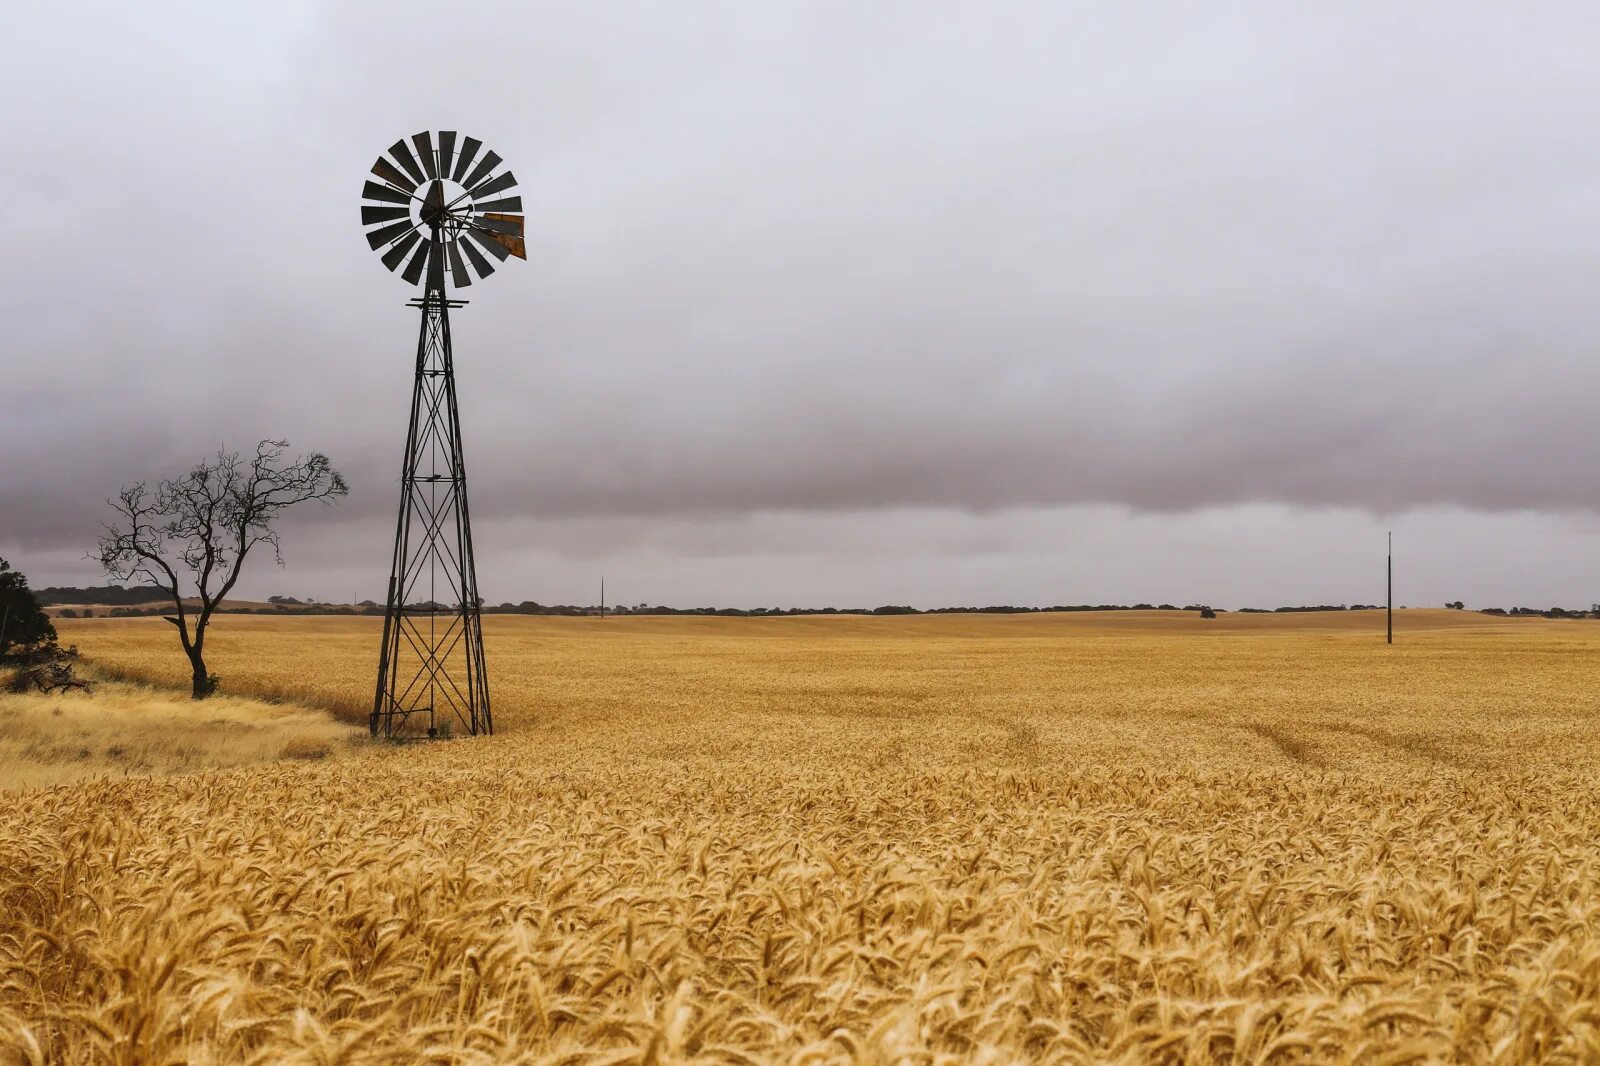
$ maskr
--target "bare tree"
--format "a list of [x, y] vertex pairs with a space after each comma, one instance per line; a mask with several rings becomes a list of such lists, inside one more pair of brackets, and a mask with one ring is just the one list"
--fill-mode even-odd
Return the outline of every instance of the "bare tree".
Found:
[[[240, 453], [219, 452], [213, 462], [200, 464], [181, 477], [161, 481], [153, 491], [143, 481], [124, 488], [111, 504], [117, 513], [99, 540], [98, 560], [112, 578], [157, 586], [170, 595], [176, 614], [165, 618], [178, 629], [182, 647], [192, 666], [193, 698], [201, 700], [213, 692], [216, 684], [203, 659], [206, 630], [216, 609], [237, 583], [245, 560], [258, 545], [269, 545], [278, 564], [283, 564], [275, 522], [286, 508], [316, 499], [327, 503], [348, 493], [347, 485], [326, 456], [316, 452], [284, 462], [287, 441], [266, 440], [257, 445], [253, 458], [243, 458]], [[196, 589], [198, 603], [191, 614], [185, 603], [185, 586]]]

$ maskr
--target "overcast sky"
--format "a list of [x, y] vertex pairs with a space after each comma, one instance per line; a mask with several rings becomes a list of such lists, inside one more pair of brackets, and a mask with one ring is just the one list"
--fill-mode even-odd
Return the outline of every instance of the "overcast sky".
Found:
[[594, 602], [599, 573], [622, 602], [750, 606], [1170, 601], [1237, 605], [1382, 600], [1384, 530], [1396, 530], [1400, 602], [1585, 606], [1600, 597], [1600, 413], [1600, 63], [1600, 8], [1583, 3], [587, 4], [477, 3], [70, 4], [7, 6], [0, 256], [0, 552], [40, 585], [104, 580], [85, 555], [117, 487], [271, 435], [329, 454], [352, 483], [348, 501], [289, 522], [283, 570], [261, 559], [242, 592], [382, 599], [417, 329], [408, 288], [367, 250], [356, 211], [365, 170], [390, 142], [423, 129], [455, 129], [482, 139], [512, 164], [527, 208], [528, 256], [473, 289], [452, 322], [482, 590], [490, 601]]

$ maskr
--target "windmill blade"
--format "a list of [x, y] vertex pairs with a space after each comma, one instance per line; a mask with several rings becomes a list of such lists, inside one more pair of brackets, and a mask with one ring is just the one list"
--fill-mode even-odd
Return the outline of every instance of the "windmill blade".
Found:
[[499, 239], [500, 235], [491, 233], [480, 229], [472, 228], [467, 231], [482, 247], [490, 252], [499, 261], [504, 262], [511, 254], [509, 249], [500, 243]]
[[369, 180], [364, 183], [363, 196], [368, 199], [400, 204], [410, 204], [411, 196], [406, 192]]
[[521, 199], [518, 195], [494, 201], [474, 204], [474, 209], [481, 212], [516, 212], [520, 213], [523, 209]]
[[482, 142], [469, 136], [463, 139], [463, 144], [460, 156], [456, 162], [454, 169], [451, 175], [451, 180], [461, 183], [461, 178], [482, 146]]
[[508, 171], [478, 187], [469, 189], [470, 194], [474, 199], [503, 191], [512, 188], [517, 184], [513, 172]]
[[425, 240], [402, 272], [403, 279], [410, 284], [415, 284], [420, 278], [424, 268], [427, 264], [433, 247], [432, 242]]
[[477, 185], [495, 169], [503, 160], [496, 153], [490, 150], [465, 179], [460, 179], [460, 184], [469, 189]]
[[384, 244], [388, 243], [414, 227], [410, 218], [405, 219], [368, 232], [367, 237], [370, 247], [375, 250]]
[[418, 184], [402, 172], [385, 158], [379, 157], [372, 167], [372, 172], [389, 183], [408, 193], [414, 192]]
[[452, 168], [456, 131], [439, 131], [438, 136], [438, 177], [449, 178]]
[[382, 222], [386, 222], [403, 218], [409, 218], [410, 210], [406, 207], [394, 207], [362, 206], [362, 225], [371, 225]]
[[494, 214], [486, 214], [473, 220], [473, 224], [483, 228], [497, 233], [521, 237], [524, 232], [524, 221], [522, 216], [516, 215]]
[[418, 233], [414, 230], [397, 241], [380, 259], [388, 269], [394, 272], [420, 238]]
[[478, 250], [473, 243], [459, 238], [455, 243], [463, 252], [480, 279], [485, 278], [492, 274], [495, 268]]
[[447, 244], [448, 259], [453, 285], [458, 288], [468, 287], [472, 282], [463, 262], [459, 246], [461, 242], [457, 240]]
[[424, 174], [403, 138], [390, 147], [389, 152], [394, 158], [418, 184], [425, 180]]
[[428, 178], [435, 178], [439, 176], [430, 132], [424, 131], [413, 136], [412, 141], [416, 148], [424, 169]]

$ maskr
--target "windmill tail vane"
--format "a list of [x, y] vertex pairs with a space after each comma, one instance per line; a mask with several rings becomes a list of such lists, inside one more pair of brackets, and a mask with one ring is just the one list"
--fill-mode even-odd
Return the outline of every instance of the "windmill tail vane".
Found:
[[361, 218], [371, 250], [409, 285], [423, 284], [424, 295], [408, 304], [420, 310], [413, 393], [401, 477], [401, 492], [370, 730], [375, 737], [415, 738], [452, 735], [458, 725], [473, 736], [493, 732], [448, 311], [466, 302], [445, 298], [446, 283], [459, 290], [487, 277], [510, 258], [526, 259], [522, 203], [512, 171], [500, 169], [503, 159], [477, 139], [442, 131], [421, 133], [394, 143], [373, 165], [363, 188]]

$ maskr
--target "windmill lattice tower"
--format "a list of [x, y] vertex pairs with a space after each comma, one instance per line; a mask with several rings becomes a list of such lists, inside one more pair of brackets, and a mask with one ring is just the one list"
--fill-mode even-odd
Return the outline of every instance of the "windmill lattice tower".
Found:
[[497, 172], [503, 160], [477, 139], [442, 130], [396, 141], [374, 164], [363, 190], [362, 221], [371, 248], [410, 285], [422, 284], [423, 296], [407, 303], [421, 311], [414, 384], [401, 480], [401, 493], [370, 731], [377, 737], [436, 737], [459, 726], [471, 734], [493, 733], [448, 313], [466, 303], [446, 296], [447, 282], [459, 290], [487, 276], [510, 257], [525, 259], [522, 206], [511, 171]]

